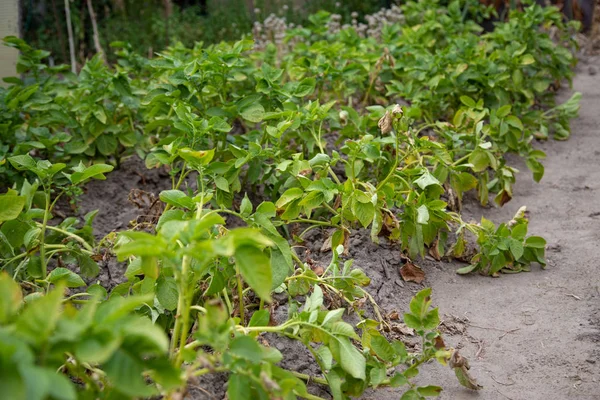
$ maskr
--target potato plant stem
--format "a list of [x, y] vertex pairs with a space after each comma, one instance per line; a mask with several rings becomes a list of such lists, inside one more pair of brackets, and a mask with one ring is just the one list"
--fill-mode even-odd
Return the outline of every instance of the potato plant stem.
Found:
[[328, 385], [328, 383], [326, 379], [312, 376], [295, 371], [290, 371], [293, 375], [299, 378], [308, 382], [313, 382], [324, 385]]
[[47, 275], [47, 264], [45, 256], [46, 256], [45, 239], [45, 234], [49, 215], [50, 211], [50, 189], [44, 186], [45, 200], [45, 207], [43, 221], [41, 227], [40, 240], [40, 244], [39, 246], [41, 263], [42, 275], [42, 279], [46, 279]]
[[325, 226], [334, 227], [338, 227], [338, 225], [330, 223], [331, 222], [322, 221], [307, 219], [296, 219], [294, 220], [290, 220], [289, 223], [303, 223], [315, 225]]
[[[311, 132], [322, 154], [327, 154], [325, 151], [323, 146], [321, 142], [322, 138], [322, 129], [323, 121], [321, 121], [319, 125], [318, 132], [316, 135], [313, 129], [311, 129]], [[329, 165], [328, 168], [328, 172], [332, 177], [337, 184], [339, 185], [343, 184], [341, 182], [335, 173]]]
[[243, 287], [242, 283], [241, 274], [238, 266], [236, 262], [236, 275], [237, 283], [238, 297], [239, 313], [240, 319], [242, 324], [245, 324], [245, 310], [243, 298]]
[[[183, 361], [183, 353], [181, 350], [186, 344], [188, 333], [190, 326], [190, 322], [191, 300], [189, 295], [190, 283], [189, 279], [192, 257], [186, 254], [182, 260], [182, 266], [181, 271], [178, 275], [179, 287], [179, 293], [177, 311], [171, 346], [171, 357], [175, 354], [176, 348], [180, 349], [176, 356], [175, 365], [179, 368]], [[200, 220], [203, 212], [204, 196], [204, 188], [203, 171], [201, 167], [199, 170], [199, 181], [201, 186], [200, 197], [200, 201], [197, 205], [195, 219]]]
[[[88, 244], [84, 239], [79, 236], [75, 234], [54, 226], [48, 225], [44, 228], [50, 230], [51, 230], [62, 234], [71, 238], [79, 242], [84, 248], [90, 252], [93, 252], [93, 247]], [[41, 224], [38, 225], [42, 226]]]
[[387, 176], [377, 185], [376, 190], [377, 191], [379, 191], [391, 178], [394, 174], [398, 166], [400, 161], [399, 154], [399, 136], [398, 138], [399, 133], [397, 131], [395, 134], [395, 145], [396, 143], [395, 154], [396, 152], [394, 163], [390, 169], [390, 170]]

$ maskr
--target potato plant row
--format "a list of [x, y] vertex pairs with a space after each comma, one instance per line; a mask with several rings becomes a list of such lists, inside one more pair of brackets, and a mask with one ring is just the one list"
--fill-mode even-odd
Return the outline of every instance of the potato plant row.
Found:
[[[228, 399], [281, 398], [319, 399], [326, 392], [336, 400], [359, 396], [368, 388], [398, 386], [404, 400], [438, 395], [442, 388], [412, 383], [422, 364], [434, 359], [453, 368], [461, 384], [475, 390], [480, 388], [468, 373], [468, 362], [445, 344], [438, 330], [438, 308], [432, 308], [429, 288], [415, 295], [403, 322], [423, 339], [415, 352], [389, 335], [391, 322], [368, 291], [369, 275], [347, 257], [350, 236], [359, 229], [368, 229], [375, 243], [382, 236], [398, 244], [398, 255], [417, 261], [427, 253], [438, 260], [450, 256], [468, 263], [456, 272], [493, 274], [528, 270], [533, 262], [545, 266], [545, 239], [529, 235], [524, 206], [511, 221], [497, 225], [483, 218], [480, 223], [465, 222], [459, 215], [464, 194], [472, 190], [483, 206], [492, 198], [499, 207], [510, 201], [518, 171], [505, 160], [507, 152], [522, 156], [537, 182], [543, 177], [543, 152], [535, 148], [535, 139], [569, 138], [569, 121], [578, 114], [579, 93], [561, 105], [554, 102], [556, 87], [573, 76], [576, 23], [565, 24], [557, 8], [533, 5], [513, 12], [489, 34], [466, 16], [468, 2], [407, 1], [391, 24], [383, 20], [375, 38], [349, 27], [336, 27], [328, 13], [313, 14], [309, 27], [288, 28], [272, 42], [262, 33], [260, 51], [249, 40], [190, 48], [174, 45], [152, 60], [133, 53], [126, 43], [112, 43], [120, 58], [115, 66], [106, 66], [98, 56], [89, 60], [77, 75], [43, 63], [48, 54], [13, 37], [4, 41], [21, 52], [17, 68], [22, 77], [6, 79], [10, 86], [0, 90], [0, 177], [9, 189], [0, 198], [0, 382], [13, 399], [137, 398], [161, 395], [175, 400], [185, 393], [186, 383], [202, 376], [226, 372]], [[148, 168], [165, 168], [170, 174], [171, 188], [159, 193], [165, 209], [151, 226], [139, 225], [97, 240], [92, 231], [97, 212], [55, 223], [54, 207], [61, 198], [77, 199], [87, 181], [103, 179], [127, 156], [141, 156]], [[283, 354], [267, 344], [265, 333], [303, 342], [320, 372], [316, 377], [280, 367]], [[314, 269], [296, 250], [311, 229], [322, 229], [328, 237], [323, 246], [332, 255], [329, 265]], [[127, 281], [109, 290], [94, 282], [100, 271], [98, 262], [114, 254], [124, 265]], [[285, 299], [288, 317], [283, 323], [273, 321], [274, 297]], [[478, 242], [477, 251], [468, 251], [469, 234]]]

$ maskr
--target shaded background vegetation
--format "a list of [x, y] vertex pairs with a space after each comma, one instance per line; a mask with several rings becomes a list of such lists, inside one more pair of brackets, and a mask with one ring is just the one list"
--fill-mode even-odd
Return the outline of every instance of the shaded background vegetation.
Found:
[[[114, 59], [109, 44], [114, 41], [124, 41], [130, 43], [135, 51], [145, 55], [150, 55], [178, 41], [190, 47], [196, 42], [212, 43], [224, 40], [234, 40], [251, 31], [253, 21], [263, 21], [271, 12], [296, 24], [303, 24], [309, 15], [319, 10], [325, 10], [341, 14], [345, 21], [350, 21], [352, 12], [357, 12], [360, 16], [371, 13], [391, 4], [391, 0], [116, 0], [93, 0], [93, 6], [98, 24], [100, 42], [109, 60]], [[53, 63], [69, 63], [68, 39], [63, 0], [21, 0], [21, 27], [22, 37], [33, 46], [51, 51]], [[77, 62], [81, 64], [95, 52], [91, 22], [86, 0], [71, 0], [70, 6]]]

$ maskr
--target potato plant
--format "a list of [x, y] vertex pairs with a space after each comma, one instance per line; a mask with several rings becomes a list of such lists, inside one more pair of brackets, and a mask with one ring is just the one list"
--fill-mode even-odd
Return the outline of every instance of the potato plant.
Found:
[[[0, 198], [0, 381], [14, 399], [182, 397], [188, 382], [202, 376], [227, 373], [227, 398], [319, 398], [314, 385], [323, 386], [335, 400], [360, 396], [366, 389], [387, 386], [402, 388], [404, 400], [438, 395], [442, 388], [412, 383], [421, 365], [433, 359], [454, 368], [461, 384], [478, 390], [460, 355], [445, 345], [437, 329], [439, 319], [428, 288], [417, 293], [403, 322], [422, 339], [417, 352], [408, 352], [403, 342], [391, 339], [386, 330], [389, 323], [369, 291], [369, 274], [346, 257], [352, 233], [367, 228], [373, 242], [384, 236], [396, 243], [400, 252], [411, 259], [453, 257], [469, 262], [458, 273], [478, 272], [494, 276], [528, 270], [533, 262], [544, 266], [545, 239], [528, 235], [524, 208], [509, 223], [467, 223], [459, 215], [464, 194], [473, 190], [484, 207], [492, 199], [499, 207], [511, 200], [518, 171], [505, 158], [506, 152], [523, 156], [536, 181], [542, 179], [544, 153], [534, 147], [536, 139], [569, 137], [569, 120], [577, 115], [579, 95], [555, 105], [553, 87], [573, 75], [573, 26], [564, 24], [557, 9], [530, 5], [487, 34], [466, 17], [464, 3], [423, 0], [394, 9], [403, 15], [370, 30], [335, 25], [336, 17], [323, 12], [311, 16], [311, 26], [279, 32], [287, 41], [263, 42], [259, 51], [249, 39], [209, 46], [172, 46], [151, 61], [133, 53], [125, 43], [114, 43], [120, 58], [115, 66], [104, 65], [98, 56], [88, 61], [77, 76], [43, 63], [48, 54], [12, 37], [4, 41], [22, 52], [17, 71], [23, 76], [6, 80], [11, 86], [0, 91], [0, 175], [8, 189]], [[136, 153], [148, 167], [168, 170], [171, 188], [158, 194], [165, 207], [155, 224], [114, 233], [96, 243], [91, 226], [96, 213], [87, 214], [82, 225], [74, 216], [58, 219], [52, 213], [60, 197], [79, 193], [89, 179], [103, 179], [123, 158]], [[320, 372], [313, 377], [281, 366], [282, 354], [267, 342], [278, 335], [304, 344]], [[329, 265], [317, 271], [296, 249], [313, 228], [327, 233], [323, 249], [332, 252]], [[124, 265], [126, 281], [108, 291], [93, 280], [99, 273], [98, 259], [113, 253]], [[274, 321], [274, 298], [288, 310], [285, 321]], [[479, 248], [473, 254], [467, 249], [467, 234], [475, 237]], [[32, 381], [44, 382], [33, 391]]]

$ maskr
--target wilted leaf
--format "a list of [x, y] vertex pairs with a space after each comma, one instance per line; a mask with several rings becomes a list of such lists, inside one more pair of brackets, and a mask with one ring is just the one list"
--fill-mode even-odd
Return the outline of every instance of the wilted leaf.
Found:
[[461, 356], [458, 350], [455, 350], [451, 357], [449, 362], [449, 366], [454, 369], [456, 375], [460, 384], [463, 386], [473, 390], [479, 390], [483, 388], [482, 386], [478, 384], [476, 380], [470, 375], [469, 371], [470, 367], [467, 359]]
[[400, 274], [404, 281], [411, 282], [422, 283], [425, 278], [425, 274], [423, 270], [419, 267], [410, 262], [406, 262], [400, 269]]

